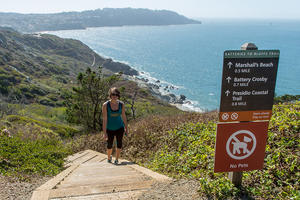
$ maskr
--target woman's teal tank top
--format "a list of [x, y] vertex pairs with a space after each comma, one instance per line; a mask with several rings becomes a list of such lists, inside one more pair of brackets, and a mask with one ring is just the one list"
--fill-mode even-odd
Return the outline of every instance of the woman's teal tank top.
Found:
[[118, 110], [114, 111], [111, 107], [110, 102], [109, 100], [107, 103], [107, 129], [110, 130], [117, 130], [124, 127], [124, 125], [123, 121], [121, 117], [122, 113], [122, 106], [123, 104], [119, 102], [119, 105]]

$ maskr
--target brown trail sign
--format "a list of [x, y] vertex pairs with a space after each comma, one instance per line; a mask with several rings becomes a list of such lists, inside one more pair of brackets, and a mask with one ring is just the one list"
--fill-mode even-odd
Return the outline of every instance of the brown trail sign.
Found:
[[[245, 43], [240, 50], [230, 51], [225, 51], [224, 54], [221, 97], [219, 117], [219, 121], [224, 123], [219, 123], [217, 129], [217, 135], [215, 151], [215, 161], [214, 172], [230, 172], [229, 177], [235, 185], [240, 185], [242, 180], [242, 171], [258, 169], [262, 169], [264, 160], [266, 141], [267, 140], [268, 120], [270, 120], [272, 113], [273, 100], [275, 92], [275, 87], [280, 50], [258, 50], [254, 43]], [[228, 123], [230, 122], [241, 122], [239, 123]]]
[[221, 100], [219, 121], [223, 122], [238, 121], [269, 120], [271, 116], [275, 87], [279, 55], [279, 50], [247, 50], [245, 51], [239, 50], [237, 51], [225, 51], [224, 54], [223, 71]]

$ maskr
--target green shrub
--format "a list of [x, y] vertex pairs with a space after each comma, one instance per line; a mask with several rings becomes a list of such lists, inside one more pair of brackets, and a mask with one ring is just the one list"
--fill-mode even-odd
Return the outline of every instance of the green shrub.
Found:
[[214, 148], [216, 129], [216, 122], [198, 123], [187, 123], [173, 130], [169, 131], [168, 136], [166, 139], [166, 145], [159, 151], [155, 155], [154, 159], [148, 166], [155, 170], [177, 178], [183, 177], [200, 180], [200, 188], [199, 192], [204, 196], [211, 198], [224, 199], [235, 196], [238, 192], [238, 191], [223, 173], [219, 174], [215, 174], [213, 171], [214, 165]]
[[[152, 153], [147, 153], [151, 158], [142, 160], [144, 165], [159, 172], [178, 178], [189, 178], [199, 180], [200, 184], [199, 193], [204, 197], [220, 199], [250, 198], [263, 199], [299, 199], [300, 195], [299, 179], [300, 175], [298, 167], [300, 166], [299, 160], [300, 134], [300, 102], [280, 104], [274, 106], [272, 119], [270, 121], [267, 146], [266, 145], [265, 167], [261, 170], [256, 170], [243, 173], [243, 180], [242, 187], [237, 188], [227, 179], [227, 173], [214, 173], [214, 150], [216, 130], [216, 122], [212, 121], [195, 123], [186, 123], [182, 124], [177, 127], [159, 134], [159, 140], [151, 139], [150, 134], [144, 134], [143, 138], [139, 138], [141, 142], [146, 141], [151, 144], [153, 140], [161, 146], [158, 150], [156, 145], [154, 145]], [[150, 150], [141, 148], [140, 152], [146, 152]], [[163, 124], [167, 120], [161, 120], [158, 124]]]
[[35, 124], [41, 127], [43, 127], [47, 129], [49, 129], [58, 134], [59, 134], [60, 137], [65, 138], [74, 136], [77, 132], [78, 134], [78, 130], [73, 128], [66, 125], [63, 125], [52, 123], [41, 121], [35, 120], [28, 117], [15, 115], [11, 115], [7, 116], [7, 121], [21, 124], [25, 124], [24, 125], [28, 123]]
[[284, 94], [286, 95], [278, 96], [274, 97], [274, 104], [284, 103], [287, 102], [291, 102], [300, 101], [300, 95], [294, 95]]
[[46, 106], [38, 104], [30, 104], [25, 106], [24, 107], [24, 108], [19, 110], [18, 114], [27, 116], [37, 120], [43, 121], [58, 122], [63, 123], [67, 123], [65, 119], [66, 117], [65, 112], [66, 108], [64, 107], [54, 107]]
[[275, 105], [273, 109], [273, 114], [269, 125], [268, 140], [266, 148], [265, 165], [263, 170], [248, 172], [244, 173], [245, 183], [248, 187], [249, 192], [264, 199], [299, 199], [300, 195], [299, 190], [299, 180], [300, 174], [298, 168], [300, 164], [299, 162], [300, 132], [300, 102], [299, 101], [292, 103], [287, 103]]
[[0, 173], [4, 175], [25, 177], [27, 175], [39, 174], [40, 175], [55, 175], [60, 172], [63, 168], [63, 160], [70, 152], [59, 140], [50, 138], [44, 139], [40, 139], [35, 141], [22, 139], [16, 136], [12, 137], [0, 136]]
[[41, 105], [50, 106], [54, 107], [55, 106], [55, 102], [54, 102], [50, 99], [46, 97], [44, 97], [40, 99], [39, 102]]

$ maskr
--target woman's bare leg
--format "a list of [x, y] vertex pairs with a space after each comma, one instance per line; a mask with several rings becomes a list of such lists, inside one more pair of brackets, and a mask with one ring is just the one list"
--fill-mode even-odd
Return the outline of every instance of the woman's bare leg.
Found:
[[108, 159], [109, 161], [111, 159], [112, 149], [107, 149], [107, 153]]
[[118, 160], [120, 156], [120, 154], [122, 149], [116, 148], [116, 160]]

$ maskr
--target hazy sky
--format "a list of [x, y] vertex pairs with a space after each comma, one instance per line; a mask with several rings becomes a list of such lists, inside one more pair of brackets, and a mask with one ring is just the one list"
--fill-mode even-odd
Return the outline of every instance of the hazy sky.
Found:
[[107, 7], [116, 8], [130, 7], [137, 8], [162, 9], [173, 10], [188, 17], [209, 18], [277, 18], [300, 19], [300, 0], [0, 0], [0, 12], [36, 13], [51, 13], [67, 11], [73, 11], [94, 10], [94, 9]]

